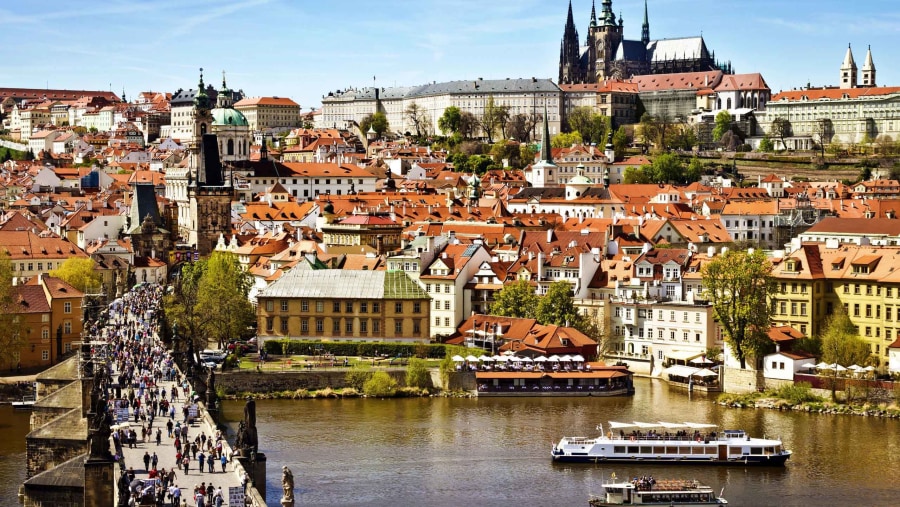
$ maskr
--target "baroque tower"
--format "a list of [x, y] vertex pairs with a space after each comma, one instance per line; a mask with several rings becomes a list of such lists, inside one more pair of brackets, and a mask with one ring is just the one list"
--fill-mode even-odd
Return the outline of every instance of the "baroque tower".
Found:
[[853, 57], [851, 46], [848, 43], [848, 49], [845, 55], [845, 57], [840, 70], [841, 74], [840, 87], [842, 89], [851, 89], [857, 87], [857, 66]]
[[862, 69], [862, 82], [861, 86], [866, 87], [876, 87], [876, 71], [871, 52], [871, 46], [869, 46], [867, 52], [865, 61]]

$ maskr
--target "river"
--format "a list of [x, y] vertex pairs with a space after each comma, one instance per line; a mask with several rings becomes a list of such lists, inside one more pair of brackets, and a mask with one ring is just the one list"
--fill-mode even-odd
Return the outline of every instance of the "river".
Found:
[[[288, 465], [295, 474], [297, 505], [324, 506], [586, 506], [589, 496], [600, 492], [602, 478], [614, 472], [620, 477], [648, 474], [658, 478], [696, 479], [723, 492], [732, 506], [766, 506], [897, 505], [895, 474], [900, 467], [900, 421], [852, 416], [838, 416], [720, 407], [702, 395], [672, 391], [659, 380], [636, 379], [636, 396], [628, 398], [475, 398], [304, 400], [262, 400], [256, 403], [260, 448], [268, 455], [268, 505], [279, 505], [281, 465]], [[595, 425], [611, 420], [630, 421], [711, 422], [726, 428], [743, 428], [755, 436], [780, 436], [795, 454], [784, 468], [618, 466], [553, 464], [549, 455], [552, 443], [564, 435], [595, 435]], [[15, 413], [6, 405], [0, 414], [5, 436], [0, 443], [0, 473], [3, 504], [9, 506], [23, 477], [24, 435], [27, 430], [27, 412]], [[225, 402], [222, 413], [234, 429], [243, 412], [243, 402]]]

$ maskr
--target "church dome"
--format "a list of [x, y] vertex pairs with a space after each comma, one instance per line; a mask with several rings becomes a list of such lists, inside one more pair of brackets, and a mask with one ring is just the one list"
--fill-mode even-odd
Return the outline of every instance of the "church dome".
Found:
[[210, 111], [213, 118], [213, 125], [222, 126], [249, 126], [248, 121], [242, 113], [232, 108], [215, 108]]

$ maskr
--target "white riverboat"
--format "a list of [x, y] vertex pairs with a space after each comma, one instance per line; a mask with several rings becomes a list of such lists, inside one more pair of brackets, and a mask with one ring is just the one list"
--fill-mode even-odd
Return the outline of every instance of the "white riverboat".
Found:
[[711, 487], [703, 485], [695, 480], [663, 480], [657, 481], [650, 477], [635, 478], [631, 481], [617, 481], [614, 473], [609, 481], [603, 484], [604, 495], [592, 497], [589, 502], [589, 507], [610, 507], [624, 505], [656, 505], [697, 507], [710, 506], [722, 507], [728, 504], [727, 500], [713, 491]]
[[596, 428], [601, 434], [596, 437], [563, 437], [552, 449], [552, 460], [562, 462], [673, 464], [685, 464], [783, 466], [793, 452], [785, 449], [780, 439], [758, 438], [751, 437], [742, 430], [729, 430], [717, 431], [717, 425], [697, 423], [671, 423], [665, 422], [649, 423], [637, 422], [629, 423], [612, 422], [604, 435], [602, 424]]

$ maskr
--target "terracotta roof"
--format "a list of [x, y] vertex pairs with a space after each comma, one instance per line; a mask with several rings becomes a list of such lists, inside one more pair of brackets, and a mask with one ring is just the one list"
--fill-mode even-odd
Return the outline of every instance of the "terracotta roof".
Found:
[[718, 85], [721, 80], [723, 75], [722, 71], [716, 71], [681, 73], [667, 74], [655, 74], [633, 77], [632, 81], [636, 83], [640, 92], [683, 90], [698, 90], [704, 88], [713, 88]]
[[846, 97], [852, 99], [887, 95], [896, 93], [900, 93], [900, 87], [865, 87], [863, 88], [842, 89], [838, 88], [819, 88], [787, 91], [776, 94], [769, 102], [777, 102], [782, 100], [789, 101], [800, 101], [804, 96], [809, 100], [829, 99], [834, 100]]
[[299, 108], [299, 105], [291, 99], [286, 97], [256, 97], [252, 98], [245, 98], [233, 104], [234, 108], [245, 106], [262, 105], [285, 106], [295, 106]]

